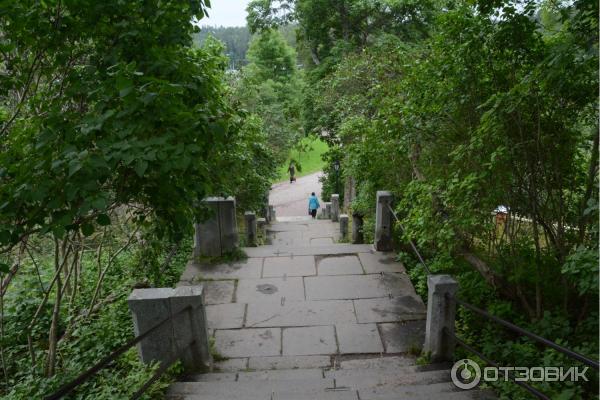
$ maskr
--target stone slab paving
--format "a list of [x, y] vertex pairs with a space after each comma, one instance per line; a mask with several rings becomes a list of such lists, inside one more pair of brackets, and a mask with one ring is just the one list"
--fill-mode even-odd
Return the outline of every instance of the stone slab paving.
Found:
[[300, 368], [296, 369], [272, 370], [265, 370], [242, 372], [238, 373], [238, 382], [244, 382], [258, 380], [293, 380], [304, 379], [308, 380], [313, 379], [323, 379], [323, 374], [321, 370], [317, 368], [306, 369]]
[[268, 233], [268, 240], [270, 244], [278, 246], [307, 246], [310, 242], [303, 235], [303, 231], [293, 231], [289, 232], [284, 232]]
[[362, 244], [356, 244], [338, 243], [333, 245], [309, 247], [283, 246], [275, 246], [271, 245], [256, 247], [245, 248], [243, 249], [247, 256], [251, 258], [270, 257], [274, 256], [323, 255], [350, 254], [361, 253], [367, 253], [372, 251], [373, 247], [372, 245]]
[[283, 345], [283, 355], [314, 355], [333, 354], [337, 353], [337, 345], [335, 337], [334, 326], [314, 326], [312, 327], [283, 328], [282, 347]]
[[274, 303], [249, 303], [248, 308], [246, 322], [246, 327], [266, 327], [303, 326], [330, 325], [340, 323], [356, 323], [356, 318], [352, 301], [346, 300], [334, 300], [332, 301], [319, 301], [287, 302], [283, 305]]
[[362, 370], [387, 368], [391, 371], [397, 370], [398, 368], [415, 365], [416, 361], [416, 357], [407, 355], [401, 356], [383, 356], [376, 358], [360, 359], [342, 360], [339, 364], [340, 369], [358, 369]]
[[217, 364], [221, 371], [264, 370], [298, 368], [321, 368], [331, 366], [335, 357], [348, 354], [406, 353], [422, 340], [423, 333], [418, 325], [410, 324], [415, 320], [425, 320], [425, 306], [415, 292], [402, 265], [394, 260], [393, 254], [374, 252], [372, 245], [334, 244], [333, 240], [339, 233], [339, 224], [328, 221], [299, 221], [271, 225], [270, 232], [284, 242], [305, 241], [304, 245], [278, 245], [244, 249], [249, 258], [243, 261], [220, 265], [202, 265], [190, 263], [182, 276], [180, 285], [204, 284], [206, 288], [206, 310], [209, 330], [215, 338], [216, 351], [231, 359]]
[[305, 301], [304, 291], [303, 278], [299, 277], [289, 277], [287, 278], [242, 279], [238, 283], [236, 297], [236, 302], [247, 303], [272, 302], [277, 304], [281, 304], [283, 298], [283, 302], [300, 301]]
[[382, 353], [384, 350], [377, 326], [376, 324], [336, 324], [336, 331], [339, 344], [339, 353], [344, 354], [373, 353]]
[[397, 296], [391, 298], [367, 299], [360, 299], [354, 300], [354, 304], [356, 312], [357, 320], [360, 323], [387, 322], [392, 322], [403, 321], [411, 319], [426, 318], [426, 308], [420, 297], [416, 295]]
[[181, 281], [198, 282], [205, 280], [225, 279], [260, 278], [262, 269], [263, 258], [249, 258], [246, 260], [230, 264], [208, 265], [202, 265], [192, 262], [188, 263], [180, 279]]
[[287, 276], [292, 277], [316, 275], [316, 270], [314, 256], [286, 256], [284, 257], [268, 257], [264, 259], [264, 263], [262, 276], [265, 278], [270, 277], [280, 277]]
[[242, 303], [231, 303], [225, 304], [209, 305], [205, 306], [209, 329], [229, 329], [242, 328], [244, 320], [246, 305]]
[[311, 238], [309, 242], [310, 246], [326, 246], [331, 245], [334, 243], [333, 238], [329, 237], [317, 237], [315, 238]]
[[306, 297], [309, 300], [352, 299], [377, 298], [402, 295], [414, 292], [411, 282], [407, 276], [393, 275], [388, 274], [384, 275], [374, 274], [376, 275], [354, 275], [326, 276], [308, 277], [304, 278]]
[[[216, 373], [200, 375], [195, 382], [178, 382], [171, 386], [171, 394], [191, 400], [277, 400], [385, 400], [446, 398], [436, 385], [449, 380], [448, 371], [418, 371], [412, 352], [423, 347], [426, 307], [417, 295], [401, 263], [395, 261], [395, 254], [374, 252], [372, 245], [333, 244], [339, 234], [339, 223], [296, 219], [271, 226], [270, 234], [279, 244], [245, 249], [249, 258], [243, 262], [206, 266], [190, 263], [183, 275], [179, 285], [205, 284], [208, 327], [215, 341], [216, 352], [229, 359], [215, 364]], [[435, 389], [423, 396], [422, 389]]]
[[215, 362], [214, 365], [215, 370], [220, 371], [229, 372], [234, 371], [232, 372], [248, 369], [248, 364], [249, 358], [228, 358], [230, 359]]
[[225, 280], [223, 281], [208, 281], [204, 283], [205, 293], [205, 304], [210, 305], [230, 303], [233, 301], [233, 296], [235, 288], [235, 280]]
[[277, 328], [268, 328], [266, 329], [248, 329], [226, 330], [217, 330], [215, 333], [215, 343], [217, 350], [222, 356], [236, 358], [258, 356], [271, 356], [280, 355], [281, 349], [281, 329]]
[[399, 323], [383, 323], [379, 325], [381, 332], [385, 348], [387, 353], [403, 353], [417, 350], [421, 350], [423, 345], [425, 332], [425, 320], [421, 320], [417, 321], [411, 321]]
[[319, 276], [328, 275], [358, 275], [363, 274], [363, 269], [358, 257], [355, 255], [341, 255], [337, 256], [318, 257], [317, 262], [317, 273]]
[[371, 274], [384, 272], [387, 273], [407, 273], [402, 263], [395, 261], [396, 255], [392, 253], [370, 252], [368, 253], [361, 253], [358, 255], [366, 273]]
[[331, 366], [331, 360], [330, 356], [281, 356], [277, 357], [249, 357], [248, 369], [261, 370], [285, 369], [306, 368], [323, 368]]

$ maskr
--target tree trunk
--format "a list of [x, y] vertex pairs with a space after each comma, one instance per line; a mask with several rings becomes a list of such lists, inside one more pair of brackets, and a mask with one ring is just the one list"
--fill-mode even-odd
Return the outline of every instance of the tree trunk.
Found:
[[[57, 238], [55, 241], [55, 269], [57, 278], [56, 281], [56, 294], [55, 303], [53, 308], [52, 319], [49, 334], [49, 340], [48, 352], [46, 361], [45, 374], [47, 377], [51, 377], [55, 374], [56, 354], [58, 339], [58, 332], [60, 313], [60, 306], [62, 295], [61, 272], [64, 263], [60, 263], [60, 251]], [[66, 256], [65, 252], [63, 250], [63, 256]]]

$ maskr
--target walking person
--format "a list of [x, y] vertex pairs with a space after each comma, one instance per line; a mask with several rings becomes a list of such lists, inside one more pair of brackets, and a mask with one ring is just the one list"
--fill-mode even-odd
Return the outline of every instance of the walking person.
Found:
[[310, 197], [309, 198], [308, 206], [309, 212], [309, 216], [310, 214], [314, 220], [316, 217], [317, 211], [320, 207], [320, 205], [318, 199], [315, 194], [315, 192], [312, 192]]
[[288, 168], [288, 171], [290, 175], [290, 184], [294, 182], [296, 180], [295, 177], [295, 169], [296, 169], [295, 165], [293, 161], [291, 161]]

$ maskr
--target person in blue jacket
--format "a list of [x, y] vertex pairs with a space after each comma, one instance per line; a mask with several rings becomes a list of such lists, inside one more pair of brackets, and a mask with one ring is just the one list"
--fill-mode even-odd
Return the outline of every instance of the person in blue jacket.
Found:
[[317, 211], [320, 206], [319, 202], [314, 192], [312, 192], [310, 197], [309, 198], [308, 206], [309, 212], [313, 219], [317, 218], [316, 217]]

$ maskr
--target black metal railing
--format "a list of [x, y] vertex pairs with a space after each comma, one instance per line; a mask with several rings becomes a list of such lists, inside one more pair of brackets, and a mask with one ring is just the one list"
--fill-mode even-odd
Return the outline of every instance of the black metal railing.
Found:
[[405, 235], [406, 239], [408, 240], [411, 247], [413, 251], [419, 260], [419, 261], [426, 271], [428, 275], [431, 275], [431, 272], [417, 248], [412, 239], [411, 240], [408, 236], [406, 231], [400, 220], [397, 216], [395, 212], [392, 207], [388, 204], [388, 208], [400, 228]]
[[[567, 356], [593, 368], [599, 371], [599, 362], [569, 349], [509, 322], [488, 313], [488, 312], [455, 297], [453, 298], [448, 294], [446, 294], [446, 301], [454, 301], [459, 305], [487, 319], [499, 324], [520, 335], [525, 336], [543, 345], [551, 348]], [[459, 346], [476, 355], [487, 364], [496, 367], [500, 365], [488, 358], [451, 332], [446, 328], [443, 329], [444, 334], [450, 337]], [[428, 275], [432, 275], [428, 267], [413, 241], [408, 237], [407, 233], [392, 207], [388, 203], [388, 207], [391, 213], [408, 240], [413, 251], [426, 271]], [[547, 396], [527, 383], [517, 380], [505, 371], [501, 370], [504, 375], [513, 382], [528, 391], [539, 399], [550, 400]]]
[[476, 355], [488, 365], [499, 368], [502, 374], [508, 379], [514, 383], [522, 387], [538, 398], [545, 400], [549, 400], [551, 399], [541, 392], [530, 385], [522, 381], [518, 381], [506, 371], [500, 368], [500, 365], [495, 362], [491, 360], [459, 338], [451, 332], [449, 332], [447, 328], [444, 328], [444, 333], [453, 339], [457, 345]]
[[[187, 306], [176, 313], [164, 319], [138, 336], [131, 339], [122, 345], [71, 381], [63, 385], [55, 392], [45, 397], [44, 400], [58, 400], [72, 392], [76, 388], [87, 381], [101, 370], [111, 364], [119, 357], [134, 346], [155, 332], [176, 317], [192, 309], [192, 306]], [[180, 358], [181, 354], [186, 347], [183, 347], [178, 354], [160, 365], [153, 375], [131, 398], [136, 399], [140, 398], [149, 387], [174, 363]], [[194, 341], [192, 340], [187, 346], [193, 345]]]
[[500, 318], [492, 315], [485, 311], [459, 299], [455, 298], [457, 304], [487, 319], [497, 323], [518, 334], [528, 337], [533, 340], [568, 356], [569, 357], [598, 370], [600, 366], [598, 362], [549, 340]]

